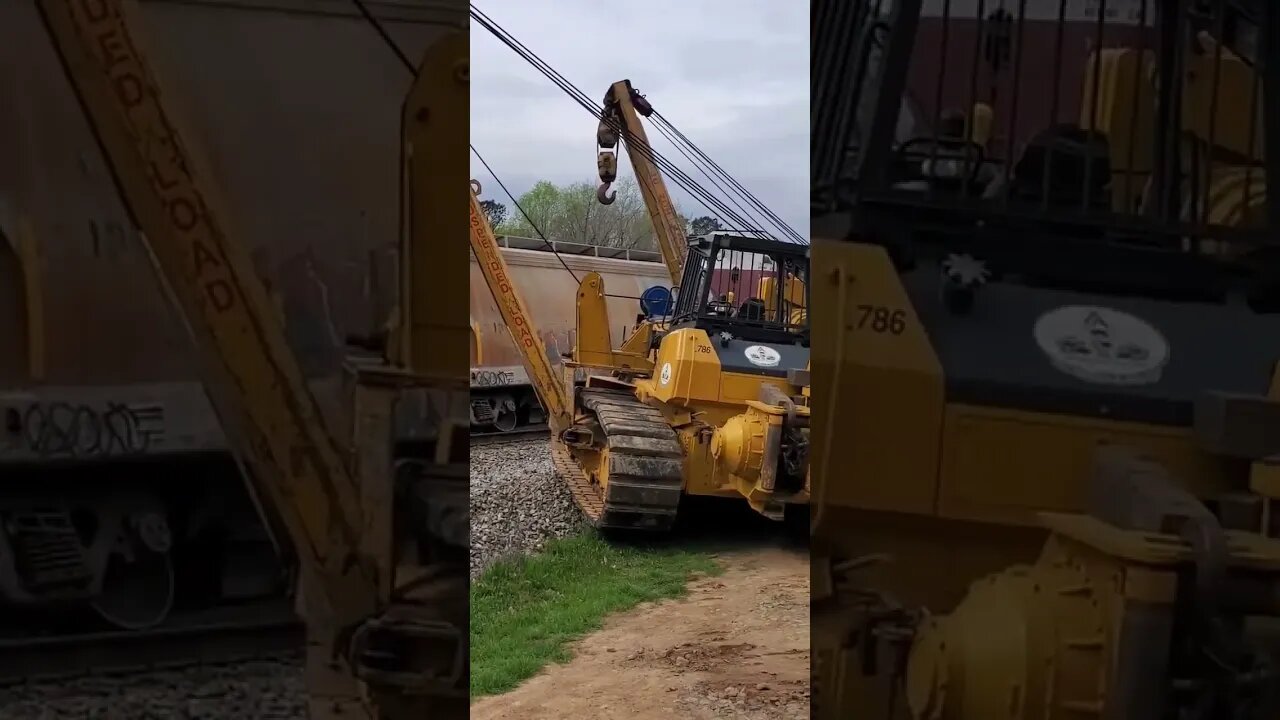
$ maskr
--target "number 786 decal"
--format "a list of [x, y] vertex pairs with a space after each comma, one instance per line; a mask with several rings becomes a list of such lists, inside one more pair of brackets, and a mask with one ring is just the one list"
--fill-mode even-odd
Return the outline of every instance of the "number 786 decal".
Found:
[[902, 309], [870, 304], [862, 304], [857, 306], [857, 318], [854, 325], [857, 330], [870, 331], [879, 334], [901, 335], [907, 328], [907, 312]]

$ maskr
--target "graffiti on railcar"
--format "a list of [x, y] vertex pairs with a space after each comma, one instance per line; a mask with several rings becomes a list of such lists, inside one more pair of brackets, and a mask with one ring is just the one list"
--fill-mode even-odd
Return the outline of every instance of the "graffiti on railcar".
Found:
[[515, 372], [507, 370], [471, 370], [471, 385], [477, 387], [502, 387], [511, 385], [516, 383], [517, 377]]
[[164, 442], [165, 413], [162, 406], [154, 404], [128, 404], [108, 401], [97, 405], [54, 401], [28, 403], [24, 406], [13, 406], [6, 409], [6, 431], [9, 441], [8, 446], [44, 458], [97, 458], [134, 455], [156, 451]]

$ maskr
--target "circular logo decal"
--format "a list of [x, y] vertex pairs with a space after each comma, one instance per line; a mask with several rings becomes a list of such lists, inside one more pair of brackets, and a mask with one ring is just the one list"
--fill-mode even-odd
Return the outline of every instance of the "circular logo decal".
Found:
[[760, 345], [753, 345], [748, 347], [744, 350], [744, 354], [748, 361], [757, 366], [766, 367], [772, 367], [778, 365], [781, 359], [780, 354], [772, 348]]
[[670, 382], [672, 374], [671, 363], [664, 363], [661, 369], [660, 376], [660, 385], [666, 385]]
[[1140, 385], [1158, 382], [1170, 356], [1170, 349], [1166, 340], [1156, 328], [1139, 318], [1117, 310], [1092, 306], [1067, 306], [1050, 311], [1039, 318], [1034, 329], [1035, 341], [1057, 369], [1089, 383], [1116, 385]]

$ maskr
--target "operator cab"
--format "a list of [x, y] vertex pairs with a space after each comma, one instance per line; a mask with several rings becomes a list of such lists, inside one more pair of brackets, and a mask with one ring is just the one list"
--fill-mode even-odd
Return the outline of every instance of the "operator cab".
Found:
[[[1280, 114], [1266, 98], [1280, 94], [1277, 44], [1259, 46], [1280, 24], [1263, 3], [1199, 0], [1191, 10], [1169, 0], [1132, 5], [1132, 15], [1103, 18], [1053, 0], [1025, 3], [1025, 13], [1012, 19], [928, 3], [893, 3], [865, 26], [861, 86], [868, 89], [842, 110], [853, 117], [822, 121], [852, 130], [814, 140], [843, 161], [842, 177], [818, 177], [823, 208], [851, 214], [850, 239], [882, 247], [941, 366], [949, 402], [1179, 427], [1192, 424], [1195, 399], [1206, 389], [1256, 396], [1268, 394], [1280, 348], [1280, 250], [1273, 237], [1280, 210], [1267, 192], [1279, 176]], [[878, 42], [881, 26], [920, 29], [897, 43]]]
[[671, 328], [694, 327], [705, 330], [713, 340], [723, 344], [733, 340], [809, 347], [809, 325], [807, 312], [809, 263], [807, 246], [770, 239], [721, 233], [690, 238], [681, 286], [677, 294]]

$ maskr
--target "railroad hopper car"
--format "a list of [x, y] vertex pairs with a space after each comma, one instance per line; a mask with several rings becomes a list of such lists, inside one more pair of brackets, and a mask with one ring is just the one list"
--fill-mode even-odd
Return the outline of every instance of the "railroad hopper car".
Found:
[[[0, 601], [36, 607], [71, 605], [123, 628], [156, 624], [177, 604], [220, 601], [280, 591], [282, 567], [226, 449], [226, 442], [197, 379], [196, 358], [159, 287], [88, 126], [36, 14], [33, 2], [0, 2], [0, 335]], [[249, 245], [330, 423], [340, 427], [338, 390], [346, 338], [379, 329], [395, 302], [399, 198], [401, 105], [412, 78], [356, 7], [342, 0], [141, 0], [142, 19], [156, 75], [223, 195], [233, 232]], [[365, 0], [409, 58], [417, 58], [443, 27], [464, 27], [462, 14], [424, 0]], [[424, 393], [401, 405], [398, 433], [406, 441], [429, 435], [444, 415], [462, 421], [464, 406]]]
[[[543, 336], [552, 363], [562, 367], [562, 357], [572, 350], [578, 280], [592, 270], [603, 275], [611, 318], [636, 318], [641, 312], [639, 297], [650, 287], [672, 285], [665, 266], [655, 251], [603, 247], [558, 242], [550, 244], [539, 239], [499, 236], [499, 240], [514, 280]], [[476, 432], [507, 432], [535, 428], [544, 423], [543, 411], [473, 254], [470, 268], [471, 354], [471, 423]], [[633, 322], [611, 329], [616, 345], [635, 327]]]

